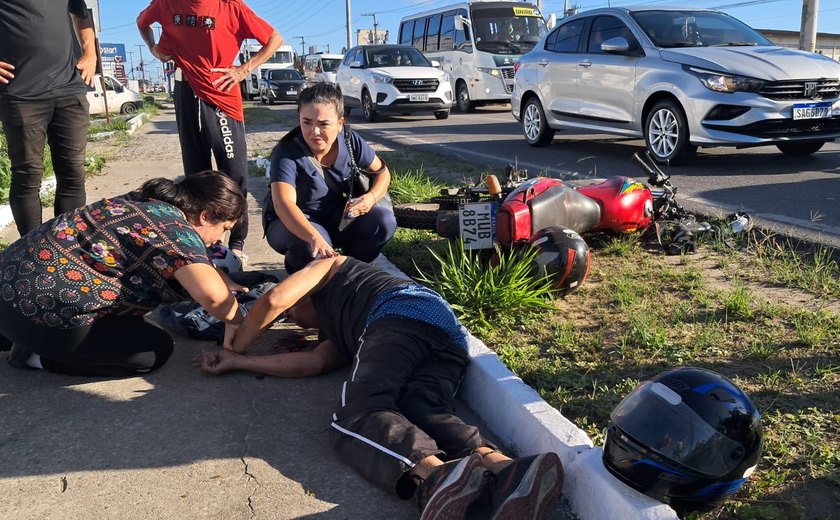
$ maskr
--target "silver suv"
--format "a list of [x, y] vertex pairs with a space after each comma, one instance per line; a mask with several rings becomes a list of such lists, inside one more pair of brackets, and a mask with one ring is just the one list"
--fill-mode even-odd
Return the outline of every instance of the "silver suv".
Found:
[[822, 55], [779, 47], [742, 22], [717, 10], [656, 8], [604, 8], [580, 13], [563, 21], [522, 58], [518, 66], [512, 96], [512, 113], [521, 123], [526, 141], [535, 147], [550, 144], [557, 129], [567, 128], [645, 138], [646, 147], [657, 161], [675, 163], [693, 154], [698, 147], [775, 145], [785, 154], [808, 155], [840, 136], [840, 63]]

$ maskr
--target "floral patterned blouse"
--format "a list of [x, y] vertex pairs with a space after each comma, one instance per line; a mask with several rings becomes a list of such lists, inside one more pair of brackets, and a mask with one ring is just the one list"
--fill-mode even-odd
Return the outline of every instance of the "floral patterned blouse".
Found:
[[172, 275], [180, 268], [191, 263], [211, 264], [204, 242], [179, 209], [164, 202], [143, 198], [137, 191], [121, 196], [102, 200], [56, 217], [33, 230], [0, 253], [0, 298], [24, 317], [39, 325], [53, 328], [68, 329], [89, 324], [104, 315], [142, 315], [153, 309], [160, 303], [184, 299], [184, 294]]

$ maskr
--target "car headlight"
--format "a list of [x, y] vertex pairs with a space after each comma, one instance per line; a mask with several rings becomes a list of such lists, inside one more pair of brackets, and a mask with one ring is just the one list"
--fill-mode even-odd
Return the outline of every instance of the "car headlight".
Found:
[[445, 73], [441, 76], [440, 81], [442, 83], [446, 83], [450, 82], [450, 75], [447, 73]]
[[478, 70], [482, 72], [498, 78], [501, 78], [501, 73], [500, 73], [499, 69], [495, 68], [481, 67], [477, 67]]
[[758, 79], [742, 76], [713, 72], [701, 69], [689, 68], [690, 72], [696, 76], [706, 87], [713, 91], [730, 93], [735, 92], [757, 92], [763, 87], [764, 81]]
[[393, 82], [393, 78], [382, 74], [372, 73], [371, 78], [374, 83], [389, 84]]

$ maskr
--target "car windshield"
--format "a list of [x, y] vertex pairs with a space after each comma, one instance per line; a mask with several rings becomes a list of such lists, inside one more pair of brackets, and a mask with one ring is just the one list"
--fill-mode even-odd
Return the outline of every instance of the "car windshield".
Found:
[[365, 52], [367, 63], [369, 68], [417, 66], [427, 67], [432, 66], [423, 54], [413, 47], [405, 46], [383, 47], [368, 49]]
[[544, 21], [537, 10], [532, 7], [484, 7], [474, 5], [471, 14], [475, 45], [476, 49], [497, 54], [523, 54], [529, 52], [546, 32], [546, 26]]
[[342, 61], [340, 58], [322, 58], [321, 60], [323, 67], [323, 72], [336, 72]]
[[280, 81], [285, 80], [301, 80], [303, 79], [299, 72], [293, 69], [286, 69], [284, 70], [275, 70], [269, 71], [268, 75], [270, 80]]
[[712, 11], [664, 11], [643, 11], [632, 13], [635, 20], [656, 46], [665, 48], [686, 47], [734, 46], [757, 45], [773, 45], [772, 42], [747, 25], [724, 13]]

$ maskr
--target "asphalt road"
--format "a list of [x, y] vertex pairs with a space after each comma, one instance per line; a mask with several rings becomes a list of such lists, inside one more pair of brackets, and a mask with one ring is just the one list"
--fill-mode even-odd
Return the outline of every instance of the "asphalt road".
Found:
[[[720, 148], [701, 149], [696, 158], [686, 165], [671, 168], [672, 183], [678, 190], [678, 200], [689, 209], [709, 215], [724, 215], [737, 211], [747, 211], [761, 226], [776, 232], [840, 248], [840, 142], [826, 144], [821, 151], [809, 157], [785, 156], [773, 146], [746, 149]], [[369, 137], [423, 148], [496, 168], [515, 162], [532, 175], [539, 174], [575, 181], [621, 175], [645, 178], [631, 159], [632, 154], [643, 149], [643, 141], [604, 135], [558, 132], [552, 144], [544, 148], [533, 148], [526, 144], [519, 125], [513, 118], [508, 105], [481, 107], [469, 115], [453, 111], [449, 119], [438, 121], [431, 114], [382, 116], [374, 123], [366, 122], [357, 109], [349, 116], [349, 123]], [[274, 107], [278, 110], [294, 110], [292, 105]]]

